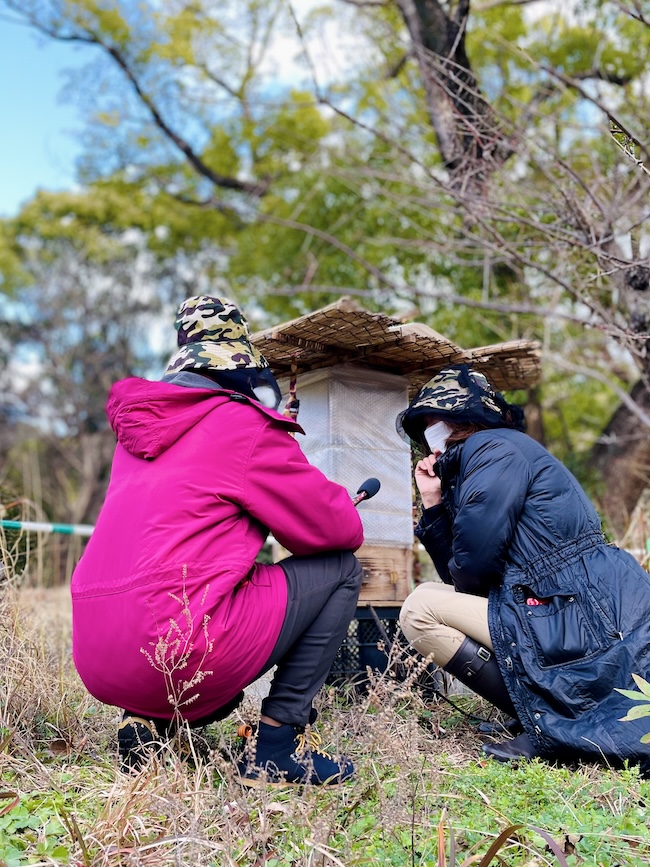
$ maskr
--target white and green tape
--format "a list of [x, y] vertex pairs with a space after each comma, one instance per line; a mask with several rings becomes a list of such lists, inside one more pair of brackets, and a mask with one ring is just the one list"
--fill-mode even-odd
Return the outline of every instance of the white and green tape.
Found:
[[94, 529], [94, 525], [78, 524], [65, 524], [27, 521], [0, 520], [0, 527], [7, 529], [41, 532], [59, 533], [69, 535], [90, 536]]

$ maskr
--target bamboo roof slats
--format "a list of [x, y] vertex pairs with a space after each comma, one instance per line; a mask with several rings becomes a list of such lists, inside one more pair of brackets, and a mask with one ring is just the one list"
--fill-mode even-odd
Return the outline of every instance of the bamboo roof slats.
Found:
[[253, 334], [252, 341], [267, 359], [276, 376], [288, 375], [294, 364], [300, 373], [349, 362], [408, 377], [410, 392], [416, 391], [437, 371], [450, 364], [469, 363], [481, 370], [497, 390], [508, 390], [529, 387], [538, 382], [541, 374], [540, 344], [531, 341], [519, 340], [465, 350], [422, 322], [404, 323], [395, 318], [366, 310], [347, 296], [332, 304], [288, 322]]

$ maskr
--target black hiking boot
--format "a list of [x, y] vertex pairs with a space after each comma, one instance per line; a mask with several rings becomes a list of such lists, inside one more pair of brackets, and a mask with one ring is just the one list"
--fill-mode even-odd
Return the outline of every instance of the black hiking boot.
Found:
[[[354, 766], [349, 759], [343, 758], [339, 761], [322, 749], [320, 735], [311, 731], [305, 731], [302, 727], [285, 724], [275, 727], [260, 721], [257, 730], [257, 740], [247, 744], [238, 767], [241, 785], [250, 787], [300, 785], [334, 785], [349, 779], [354, 775]], [[245, 738], [252, 727], [245, 727], [248, 731], [239, 731]]]
[[514, 737], [522, 733], [523, 728], [519, 720], [515, 718], [512, 718], [504, 721], [492, 720], [485, 720], [479, 723], [478, 730], [481, 734], [494, 735], [499, 735], [508, 734]]
[[120, 769], [123, 773], [135, 773], [140, 771], [151, 755], [155, 744], [159, 742], [159, 737], [154, 724], [145, 718], [129, 714], [125, 710], [123, 718], [118, 728], [118, 750]]

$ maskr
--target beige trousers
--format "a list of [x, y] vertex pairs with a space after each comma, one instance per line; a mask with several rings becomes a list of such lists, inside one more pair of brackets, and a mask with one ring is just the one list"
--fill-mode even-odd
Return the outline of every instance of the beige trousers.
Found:
[[402, 631], [413, 648], [443, 668], [455, 654], [464, 640], [468, 636], [491, 650], [493, 649], [488, 627], [487, 611], [488, 599], [456, 592], [453, 586], [436, 582], [426, 582], [419, 585], [407, 598], [402, 606], [399, 619]]

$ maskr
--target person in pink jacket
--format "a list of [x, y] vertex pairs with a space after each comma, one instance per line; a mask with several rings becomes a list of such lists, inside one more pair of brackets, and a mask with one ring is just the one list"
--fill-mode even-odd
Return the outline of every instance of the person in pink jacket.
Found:
[[[253, 785], [261, 781], [322, 784], [341, 781], [353, 775], [352, 762], [334, 759], [311, 744], [303, 729], [316, 718], [311, 702], [325, 680], [355, 612], [361, 583], [361, 568], [353, 553], [364, 541], [360, 518], [347, 491], [309, 464], [293, 434], [303, 429], [277, 411], [281, 393], [264, 357], [251, 345], [246, 319], [229, 299], [198, 295], [181, 304], [176, 321], [179, 347], [160, 382], [128, 377], [112, 386], [106, 413], [118, 439], [107, 494], [92, 535], [72, 577], [74, 663], [86, 687], [100, 701], [125, 709], [117, 740], [123, 768], [139, 768], [146, 751], [141, 748], [185, 721], [196, 727], [226, 717], [239, 704], [245, 687], [276, 665], [268, 697], [263, 700], [254, 754], [238, 764], [242, 783]], [[272, 566], [255, 562], [269, 532], [293, 555]]]

